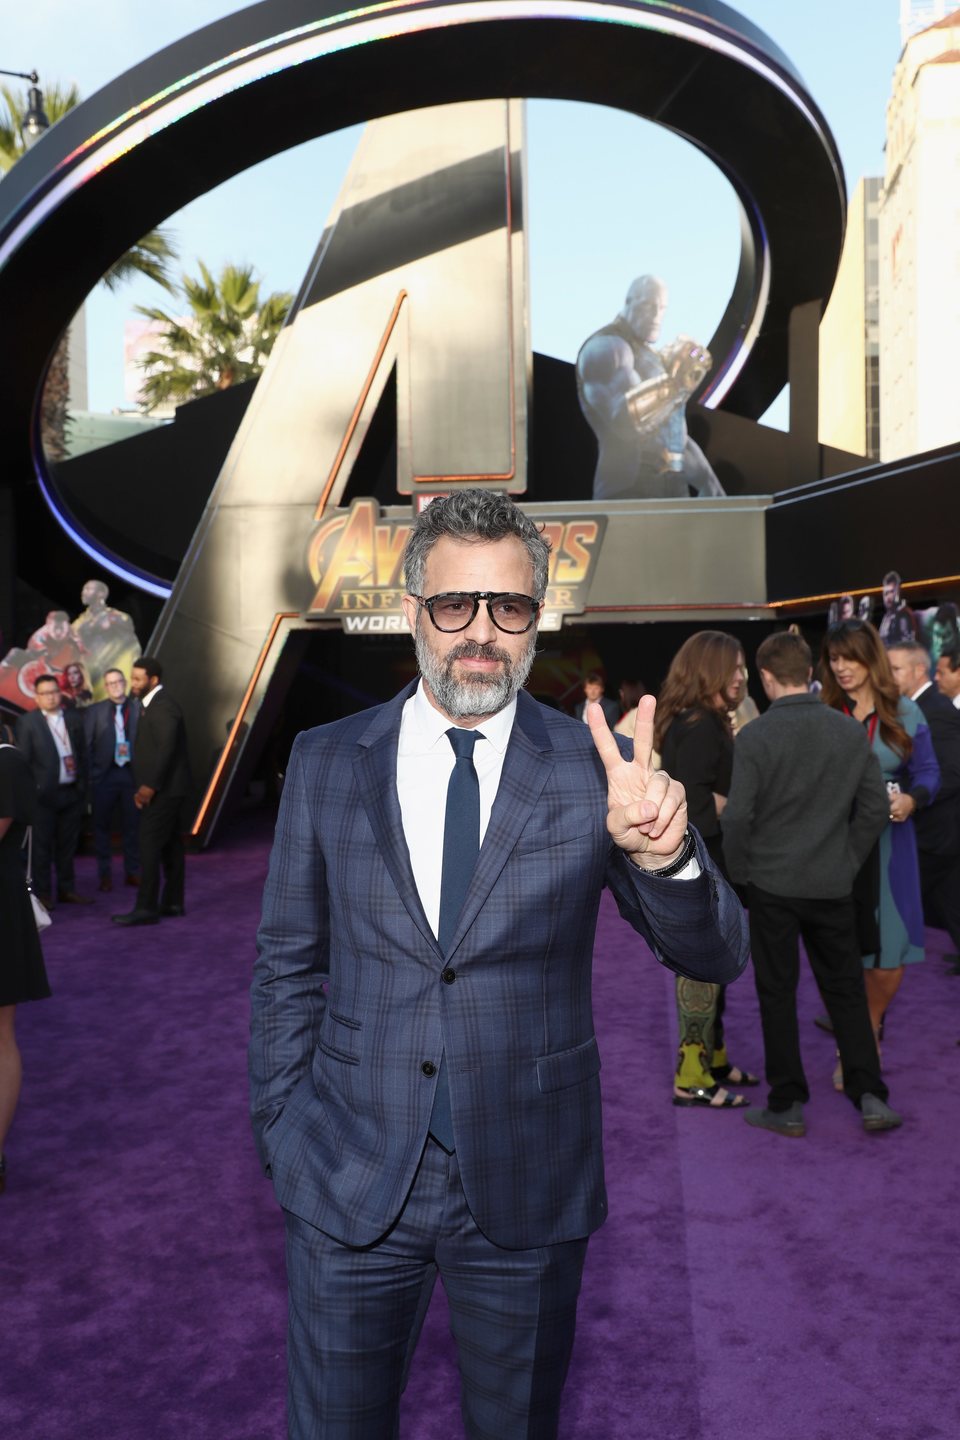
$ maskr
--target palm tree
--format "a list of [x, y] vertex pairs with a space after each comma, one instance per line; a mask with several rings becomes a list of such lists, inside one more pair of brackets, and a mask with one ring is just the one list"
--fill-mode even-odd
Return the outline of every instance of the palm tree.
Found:
[[[41, 400], [41, 435], [44, 452], [48, 459], [58, 461], [66, 458], [70, 400], [69, 387], [69, 327], [64, 333], [51, 359]], [[145, 275], [173, 294], [175, 287], [171, 277], [171, 266], [177, 257], [168, 233], [156, 228], [139, 241], [113, 264], [101, 280], [112, 291], [135, 274]], [[22, 130], [27, 104], [24, 98], [5, 86], [0, 86], [0, 178], [25, 154]], [[65, 88], [55, 83], [44, 90], [44, 108], [53, 125], [80, 102], [80, 93], [75, 84]]]
[[145, 353], [139, 361], [145, 372], [143, 391], [145, 409], [152, 410], [163, 404], [182, 403], [258, 377], [280, 331], [293, 298], [290, 293], [274, 292], [260, 302], [260, 284], [251, 266], [225, 265], [216, 280], [203, 262], [199, 262], [200, 279], [183, 275], [182, 294], [190, 313], [186, 318], [173, 316], [159, 308], [137, 306], [138, 313], [162, 327], [157, 336], [158, 348]]

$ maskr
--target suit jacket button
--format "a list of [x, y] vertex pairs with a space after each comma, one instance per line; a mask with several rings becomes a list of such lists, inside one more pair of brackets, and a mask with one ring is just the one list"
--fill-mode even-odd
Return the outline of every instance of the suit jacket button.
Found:
[[421, 1068], [423, 1075], [429, 1078], [433, 1076], [436, 1072], [436, 1067], [431, 1061], [426, 1061], [422, 1063]]
[[454, 969], [447, 967], [441, 973], [441, 980], [448, 985], [454, 983], [456, 977], [456, 973]]

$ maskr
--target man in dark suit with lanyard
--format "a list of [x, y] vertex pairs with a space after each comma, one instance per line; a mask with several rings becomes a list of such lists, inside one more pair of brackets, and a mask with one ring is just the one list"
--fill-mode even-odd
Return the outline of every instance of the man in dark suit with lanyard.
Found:
[[56, 899], [62, 903], [89, 904], [93, 901], [76, 893], [74, 863], [87, 797], [87, 758], [83, 723], [77, 711], [63, 708], [61, 688], [55, 675], [43, 674], [34, 682], [37, 710], [20, 715], [16, 725], [17, 744], [32, 769], [38, 792], [38, 809], [33, 831], [33, 878], [37, 895], [47, 907], [51, 902], [51, 866], [56, 872]]
[[392, 1440], [408, 1365], [437, 1273], [443, 1278], [458, 1344], [465, 1429], [472, 1440], [551, 1440], [555, 1436], [588, 1237], [607, 1217], [601, 1141], [599, 1058], [591, 1008], [591, 960], [601, 890], [609, 884], [624, 917], [668, 967], [717, 984], [734, 980], [747, 961], [744, 913], [688, 824], [684, 788], [651, 765], [654, 697], [640, 700], [634, 746], [612, 734], [595, 704], [582, 725], [524, 693], [546, 590], [549, 547], [534, 523], [505, 495], [467, 488], [432, 502], [418, 516], [405, 554], [405, 608], [422, 677], [388, 703], [298, 736], [288, 765], [258, 940], [250, 1053], [253, 1129], [287, 1223], [289, 1432], [293, 1440]]
[[[161, 662], [146, 655], [134, 662], [131, 675], [131, 692], [141, 705], [133, 751], [134, 779], [137, 787], [133, 801], [140, 813], [140, 840], [141, 878], [136, 908], [128, 913], [112, 916], [114, 923], [127, 926], [153, 924], [163, 916], [184, 915], [185, 854], [181, 830], [183, 802], [191, 787], [184, 720], [179, 706], [163, 686]], [[159, 894], [161, 869], [164, 877], [163, 894]]]
[[140, 707], [136, 700], [126, 695], [126, 677], [119, 669], [108, 669], [103, 676], [108, 698], [90, 706], [82, 713], [88, 743], [93, 814], [93, 830], [100, 892], [112, 891], [112, 823], [115, 809], [119, 804], [126, 882], [133, 887], [139, 883], [139, 851], [138, 836], [140, 817], [134, 802], [135, 785], [133, 776], [132, 749]]
[[902, 694], [914, 700], [923, 712], [929, 726], [932, 743], [941, 774], [941, 784], [934, 800], [914, 815], [923, 901], [927, 923], [942, 926], [949, 932], [955, 953], [960, 952], [960, 712], [932, 683], [930, 654], [918, 641], [906, 640], [891, 646], [888, 652], [895, 679]]

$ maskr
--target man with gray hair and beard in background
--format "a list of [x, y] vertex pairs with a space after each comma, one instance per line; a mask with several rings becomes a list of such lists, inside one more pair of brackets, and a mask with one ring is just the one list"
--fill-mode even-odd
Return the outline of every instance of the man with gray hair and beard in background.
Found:
[[595, 704], [584, 726], [525, 694], [546, 590], [549, 546], [531, 520], [505, 495], [468, 488], [434, 501], [416, 518], [406, 552], [404, 611], [414, 635], [420, 678], [385, 705], [299, 735], [291, 754], [265, 896], [253, 987], [250, 1062], [253, 1122], [260, 1154], [287, 1217], [289, 1434], [296, 1440], [393, 1440], [407, 1371], [437, 1273], [444, 1283], [459, 1353], [465, 1432], [476, 1440], [553, 1440], [571, 1347], [587, 1238], [605, 1219], [598, 1056], [591, 1009], [591, 959], [601, 889], [610, 884], [623, 915], [668, 967], [716, 984], [735, 979], [747, 959], [742, 911], [688, 825], [683, 788], [651, 764], [654, 698], [640, 701], [634, 745], [615, 739]]

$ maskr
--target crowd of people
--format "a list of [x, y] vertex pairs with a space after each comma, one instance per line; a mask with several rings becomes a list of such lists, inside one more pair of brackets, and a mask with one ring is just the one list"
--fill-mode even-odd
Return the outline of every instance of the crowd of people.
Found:
[[[383, 705], [301, 733], [290, 754], [265, 892], [252, 986], [249, 1064], [253, 1134], [286, 1220], [290, 1434], [395, 1432], [400, 1397], [431, 1289], [439, 1274], [458, 1342], [464, 1422], [469, 1434], [555, 1435], [589, 1236], [605, 1220], [600, 1059], [592, 1022], [591, 961], [603, 885], [610, 887], [623, 918], [676, 978], [677, 1065], [670, 1096], [676, 1107], [742, 1111], [749, 1125], [786, 1137], [803, 1137], [810, 1093], [802, 1059], [796, 1003], [802, 939], [838, 1049], [837, 1081], [868, 1133], [897, 1129], [880, 1059], [883, 1024], [909, 966], [923, 959], [925, 922], [944, 925], [960, 951], [960, 713], [933, 678], [933, 659], [914, 634], [888, 625], [888, 645], [867, 618], [847, 616], [827, 629], [815, 677], [814, 657], [799, 632], [770, 634], [757, 649], [755, 663], [767, 707], [748, 706], [746, 657], [741, 642], [720, 631], [693, 633], [675, 654], [656, 702], [637, 681], [604, 705], [604, 675], [586, 676], [576, 719], [539, 704], [524, 690], [537, 647], [550, 547], [533, 521], [503, 494], [463, 488], [426, 506], [416, 517], [403, 561], [419, 676]], [[90, 795], [101, 889], [112, 886], [111, 811], [124, 816], [124, 878], [140, 880], [134, 909], [112, 918], [136, 926], [183, 913], [182, 799], [189, 785], [182, 717], [153, 659], [133, 664], [129, 697], [122, 670], [111, 670], [105, 708], [65, 709], [54, 677], [38, 676], [37, 705], [0, 749], [0, 884], [15, 941], [0, 987], [0, 1144], [17, 1102], [19, 1058], [13, 1031], [13, 1005], [50, 992], [24, 884], [20, 843], [33, 824], [37, 887], [51, 903], [82, 904], [72, 867], [79, 818]], [[739, 1064], [725, 1032], [725, 988], [742, 974], [752, 950], [768, 1089], [765, 1105], [750, 1105], [743, 1091], [760, 1083]], [[936, 676], [954, 674], [949, 646], [937, 656]]]
[[[677, 1106], [748, 1110], [747, 1123], [789, 1136], [804, 1135], [803, 1107], [810, 1095], [801, 1060], [796, 1008], [801, 937], [827, 1013], [816, 1022], [834, 1034], [838, 1054], [832, 1083], [858, 1106], [866, 1129], [896, 1128], [901, 1119], [890, 1107], [880, 1068], [885, 1017], [909, 966], [924, 959], [924, 924], [946, 929], [960, 974], [960, 650], [947, 641], [934, 662], [897, 594], [886, 599], [887, 644], [868, 619], [853, 617], [853, 605], [828, 628], [818, 665], [796, 628], [765, 639], [755, 659], [768, 707], [762, 715], [747, 693], [745, 656], [738, 640], [720, 631], [699, 631], [677, 651], [658, 695], [655, 739], [660, 765], [686, 787], [689, 815], [716, 866], [732, 884], [747, 910], [769, 1090], [766, 1106], [754, 1108], [740, 1091], [760, 1082], [729, 1057], [724, 1029], [724, 987], [676, 976], [679, 1041], [672, 1099]], [[586, 700], [603, 700], [604, 717], [616, 732], [630, 736], [642, 687], [630, 680], [620, 687], [620, 707], [605, 699], [603, 673], [594, 670], [583, 682]]]
[[110, 917], [118, 926], [143, 925], [184, 914], [184, 851], [181, 810], [190, 785], [185, 729], [180, 708], [164, 686], [161, 663], [145, 655], [133, 662], [128, 695], [126, 674], [116, 667], [104, 674], [107, 698], [80, 709], [67, 702], [57, 675], [42, 673], [34, 680], [35, 707], [0, 729], [0, 914], [4, 920], [0, 974], [0, 1190], [4, 1189], [6, 1168], [2, 1147], [16, 1108], [21, 1082], [21, 1062], [15, 1034], [15, 1008], [18, 1003], [49, 997], [50, 991], [31, 899], [25, 881], [25, 842], [29, 844], [28, 874], [33, 894], [47, 913], [57, 905], [91, 905], [94, 898], [78, 891], [74, 863], [86, 815], [90, 813], [100, 892], [113, 890], [113, 823], [119, 815], [124, 881], [137, 894], [133, 908]]

